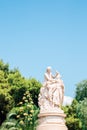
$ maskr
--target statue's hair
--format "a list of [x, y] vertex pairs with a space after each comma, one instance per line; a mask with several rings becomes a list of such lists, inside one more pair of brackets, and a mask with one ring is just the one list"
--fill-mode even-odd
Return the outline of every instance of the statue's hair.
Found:
[[51, 70], [51, 66], [48, 66], [46, 70], [49, 71], [47, 70]]

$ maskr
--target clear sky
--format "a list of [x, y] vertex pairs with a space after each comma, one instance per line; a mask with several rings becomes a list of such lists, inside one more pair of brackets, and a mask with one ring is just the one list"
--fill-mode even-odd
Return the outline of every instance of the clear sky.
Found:
[[26, 77], [33, 77], [42, 82], [44, 77], [43, 77], [47, 66], [52, 66], [53, 70], [53, 74], [57, 69], [60, 73], [64, 81], [65, 87], [65, 95], [74, 97], [75, 93], [75, 88], [76, 88], [75, 84], [85, 79], [87, 79], [87, 0], [0, 0], [0, 59], [3, 59], [4, 62], [10, 64], [10, 68], [15, 68], [13, 67], [19, 68], [20, 72]]

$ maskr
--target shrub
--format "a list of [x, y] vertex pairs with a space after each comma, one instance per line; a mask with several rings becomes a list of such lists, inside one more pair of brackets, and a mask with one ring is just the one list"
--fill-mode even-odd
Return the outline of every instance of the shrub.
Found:
[[39, 109], [34, 105], [30, 96], [30, 95], [29, 91], [26, 91], [23, 96], [22, 99], [22, 101], [18, 103], [18, 106], [13, 108], [7, 116], [7, 120], [2, 124], [1, 129], [2, 130], [6, 129], [7, 130], [7, 129], [12, 130], [10, 129], [17, 130], [36, 130], [37, 122], [37, 116], [39, 112]]

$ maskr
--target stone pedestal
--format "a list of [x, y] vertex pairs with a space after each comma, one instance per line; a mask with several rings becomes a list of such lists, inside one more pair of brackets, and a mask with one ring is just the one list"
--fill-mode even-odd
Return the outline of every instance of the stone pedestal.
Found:
[[64, 113], [50, 112], [46, 112], [48, 113], [41, 113], [38, 115], [39, 119], [39, 121], [38, 119], [39, 123], [37, 129], [38, 130], [68, 130], [65, 124], [65, 119], [64, 121], [65, 115]]

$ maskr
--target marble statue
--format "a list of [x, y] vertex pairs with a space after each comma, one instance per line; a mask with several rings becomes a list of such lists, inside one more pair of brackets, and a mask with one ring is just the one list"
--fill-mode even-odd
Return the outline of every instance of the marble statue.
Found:
[[44, 82], [40, 90], [39, 99], [39, 103], [38, 101], [40, 108], [40, 113], [38, 115], [38, 125], [36, 130], [68, 130], [65, 123], [65, 119], [66, 115], [65, 115], [63, 110], [61, 108], [62, 102], [63, 104], [64, 92], [64, 86], [63, 82], [59, 73], [57, 71], [55, 75], [52, 74], [51, 67], [47, 67], [46, 71], [44, 75]]
[[46, 71], [44, 75], [44, 82], [42, 87], [41, 88], [39, 96], [39, 100], [40, 112], [43, 113], [41, 112], [46, 112], [47, 110], [47, 112], [51, 111], [62, 112], [61, 108], [59, 107], [62, 105], [64, 96], [64, 85], [60, 75], [57, 71], [55, 75], [56, 76], [53, 76], [51, 71], [51, 67], [47, 67]]

